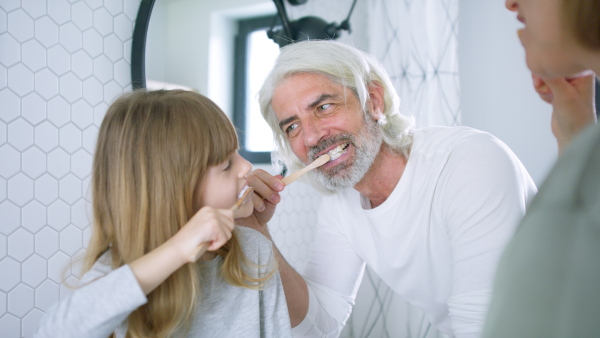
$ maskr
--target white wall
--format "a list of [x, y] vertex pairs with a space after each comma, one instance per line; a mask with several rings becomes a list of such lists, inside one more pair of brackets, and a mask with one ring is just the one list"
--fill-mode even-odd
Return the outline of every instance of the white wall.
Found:
[[531, 84], [531, 76], [525, 64], [524, 51], [517, 37], [516, 30], [523, 25], [516, 20], [516, 15], [505, 8], [503, 0], [459, 0], [459, 47], [458, 51], [461, 92], [462, 118], [463, 124], [492, 133], [506, 143], [516, 154], [524, 164], [538, 186], [544, 179], [557, 156], [557, 147], [550, 130], [551, 107], [539, 99]]
[[15, 337], [30, 337], [44, 311], [70, 291], [62, 285], [64, 271], [72, 279], [72, 271], [65, 269], [65, 265], [86, 247], [90, 233], [88, 216], [90, 211], [89, 186], [92, 160], [98, 129], [108, 106], [118, 94], [130, 89], [130, 61], [133, 26], [140, 0], [78, 1], [55, 0], [29, 1], [0, 0], [0, 336], [4, 338]]

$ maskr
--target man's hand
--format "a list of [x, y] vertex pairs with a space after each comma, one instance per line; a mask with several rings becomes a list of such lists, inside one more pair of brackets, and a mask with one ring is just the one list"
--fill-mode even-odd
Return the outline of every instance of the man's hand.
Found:
[[266, 224], [269, 222], [275, 212], [276, 206], [281, 200], [279, 193], [283, 190], [285, 186], [281, 180], [281, 175], [274, 176], [263, 170], [259, 169], [253, 171], [248, 174], [248, 185], [254, 189], [252, 200], [254, 205], [254, 210], [253, 214], [246, 218], [236, 219], [236, 224], [252, 228], [262, 233], [268, 238], [270, 238]]
[[551, 124], [552, 132], [557, 140], [560, 154], [567, 147], [575, 136], [587, 126], [596, 122], [596, 114], [594, 102], [595, 76], [592, 72], [588, 74], [571, 78], [542, 78], [532, 73], [534, 88], [545, 102], [552, 104], [553, 108]]

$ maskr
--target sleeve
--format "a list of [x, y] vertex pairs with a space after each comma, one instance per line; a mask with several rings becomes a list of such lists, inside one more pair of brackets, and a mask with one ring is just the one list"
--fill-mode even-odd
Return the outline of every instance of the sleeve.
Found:
[[452, 329], [456, 337], [478, 337], [481, 333], [491, 295], [492, 283], [499, 258], [525, 212], [527, 203], [536, 192], [534, 183], [516, 156], [501, 141], [486, 133], [479, 133], [462, 140], [454, 147], [448, 158], [438, 183], [438, 203], [440, 216], [448, 234], [451, 251], [452, 275], [451, 294], [447, 302]]
[[345, 236], [334, 228], [334, 224], [344, 218], [333, 216], [332, 210], [340, 210], [330, 203], [322, 203], [328, 205], [326, 209], [323, 205], [319, 214], [315, 237], [309, 258], [303, 274], [308, 287], [309, 295], [309, 305], [308, 312], [304, 320], [292, 330], [294, 337], [338, 337], [351, 312], [358, 289], [362, 280], [365, 267], [365, 263], [357, 254]]
[[104, 338], [110, 335], [120, 324], [124, 322], [131, 312], [148, 301], [128, 264], [125, 265], [96, 279], [89, 277], [98, 274], [96, 270], [91, 270], [82, 278], [82, 282], [88, 280], [94, 280], [75, 290], [65, 298], [50, 308], [43, 317], [34, 336], [38, 338], [55, 337], [100, 337]]

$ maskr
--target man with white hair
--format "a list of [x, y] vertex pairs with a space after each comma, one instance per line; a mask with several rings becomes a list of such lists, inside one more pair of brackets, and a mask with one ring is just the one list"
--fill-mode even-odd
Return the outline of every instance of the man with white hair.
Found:
[[[530, 177], [515, 155], [500, 141], [487, 133], [464, 127], [433, 127], [414, 129], [412, 119], [399, 114], [399, 99], [386, 72], [374, 58], [352, 47], [331, 41], [305, 41], [283, 47], [274, 67], [258, 94], [262, 113], [274, 132], [277, 154], [292, 173], [328, 152], [333, 159], [307, 175], [314, 187], [323, 193], [314, 242], [305, 270], [299, 275], [277, 251], [279, 267], [295, 336], [337, 337], [349, 317], [366, 264], [370, 266], [394, 292], [425, 312], [435, 327], [447, 336], [476, 337], [480, 334], [498, 259], [536, 189]], [[285, 188], [280, 178], [258, 169], [249, 176], [249, 184], [255, 188], [255, 214], [239, 223], [253, 227], [269, 237], [267, 223], [280, 199], [278, 193]]]

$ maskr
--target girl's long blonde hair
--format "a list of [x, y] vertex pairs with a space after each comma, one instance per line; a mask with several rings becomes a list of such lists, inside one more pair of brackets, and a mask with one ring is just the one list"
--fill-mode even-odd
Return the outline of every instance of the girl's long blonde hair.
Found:
[[[93, 231], [83, 265], [82, 273], [88, 272], [103, 252], [110, 250], [113, 268], [128, 264], [158, 247], [180, 230], [196, 212], [195, 203], [196, 190], [209, 167], [223, 162], [239, 145], [234, 127], [224, 113], [209, 99], [194, 92], [174, 90], [170, 91], [138, 91], [124, 95], [115, 101], [108, 110], [100, 128], [93, 166], [92, 192], [93, 204]], [[128, 337], [166, 337], [189, 328], [199, 294], [199, 270], [196, 263], [185, 264], [148, 295], [148, 302], [128, 317]], [[247, 262], [234, 231], [230, 241], [217, 252], [224, 258], [221, 274], [229, 284], [258, 289], [271, 274], [263, 278], [249, 275], [244, 269]]]

